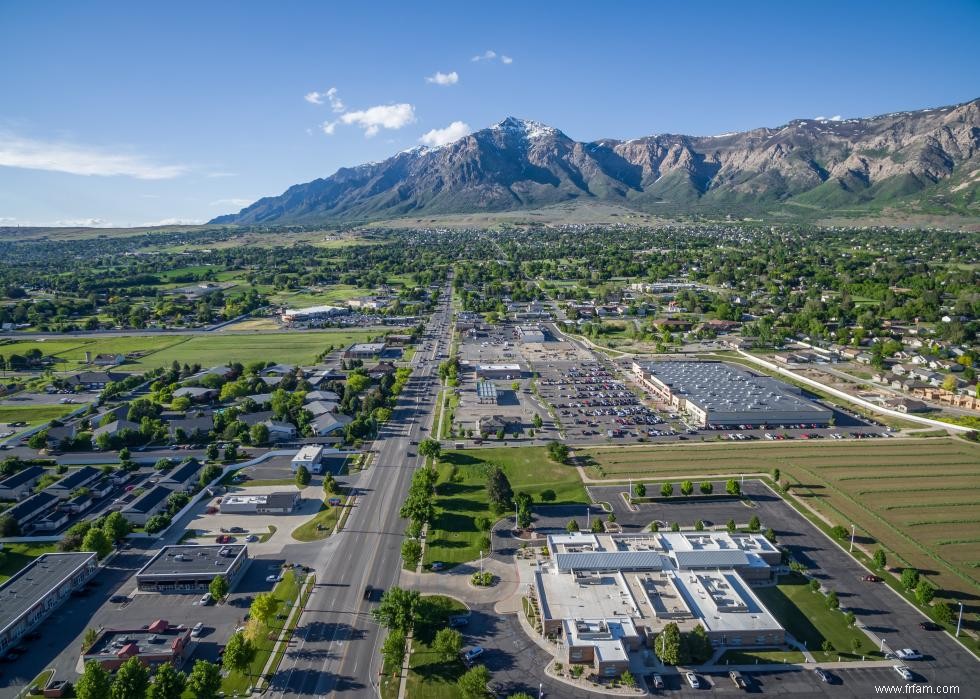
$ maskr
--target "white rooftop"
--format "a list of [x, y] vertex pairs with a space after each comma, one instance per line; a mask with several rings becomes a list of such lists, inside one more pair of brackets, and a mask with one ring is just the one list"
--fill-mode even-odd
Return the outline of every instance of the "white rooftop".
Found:
[[292, 461], [300, 462], [315, 461], [319, 459], [323, 452], [322, 446], [316, 445], [305, 445], [298, 450], [297, 454], [293, 457]]

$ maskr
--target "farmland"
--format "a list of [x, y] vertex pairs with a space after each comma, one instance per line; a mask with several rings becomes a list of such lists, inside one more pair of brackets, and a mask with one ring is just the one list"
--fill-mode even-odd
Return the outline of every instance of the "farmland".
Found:
[[779, 467], [783, 480], [789, 482], [796, 497], [821, 515], [830, 525], [854, 523], [869, 549], [880, 543], [889, 553], [890, 565], [930, 571], [930, 579], [943, 589], [972, 598], [980, 589], [980, 459], [980, 447], [954, 437], [916, 440], [766, 443], [741, 444], [736, 450], [720, 442], [677, 446], [580, 450], [577, 455], [587, 463], [586, 472], [594, 478], [669, 477], [769, 472]]

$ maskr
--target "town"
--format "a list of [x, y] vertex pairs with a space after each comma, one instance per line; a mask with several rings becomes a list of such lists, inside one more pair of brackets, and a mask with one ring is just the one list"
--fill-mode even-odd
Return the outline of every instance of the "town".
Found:
[[97, 240], [81, 241], [73, 257], [54, 255], [47, 242], [6, 241], [3, 305], [0, 492], [1, 695], [29, 686], [54, 697], [121, 682], [173, 682], [185, 696], [323, 696], [346, 691], [384, 696], [636, 695], [686, 689], [867, 693], [875, 683], [939, 681], [950, 668], [973, 673], [980, 629], [971, 552], [980, 462], [976, 335], [980, 310], [975, 239], [965, 234], [836, 229], [806, 232], [721, 224], [677, 229], [555, 227], [520, 231], [369, 229], [336, 236], [300, 229], [293, 247], [236, 247], [224, 230], [117, 241], [125, 256], [110, 256]]

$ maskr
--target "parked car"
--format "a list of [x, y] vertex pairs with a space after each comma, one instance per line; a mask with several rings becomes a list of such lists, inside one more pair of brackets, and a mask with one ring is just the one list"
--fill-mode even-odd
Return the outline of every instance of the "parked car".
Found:
[[444, 564], [442, 562], [436, 561], [431, 564], [431, 570], [434, 571], [439, 571], [443, 569], [444, 568]]
[[908, 682], [913, 680], [913, 676], [911, 672], [907, 666], [903, 665], [896, 665], [892, 667], [904, 680]]
[[213, 596], [209, 593], [205, 593], [200, 600], [200, 604], [204, 606], [210, 605], [213, 600]]
[[204, 626], [203, 622], [199, 622], [195, 624], [191, 631], [191, 637], [196, 638], [200, 636], [204, 630]]
[[905, 660], [917, 660], [922, 658], [922, 654], [918, 650], [911, 648], [903, 648], [895, 651], [895, 655], [900, 659]]
[[831, 677], [825, 671], [820, 668], [815, 668], [814, 672], [821, 682], [829, 683]]
[[862, 580], [866, 582], [878, 583], [882, 582], [882, 578], [876, 575], [869, 575], [862, 576]]
[[735, 686], [740, 689], [745, 689], [748, 687], [748, 683], [743, 675], [739, 671], [735, 670], [729, 671], [729, 676]]
[[273, 574], [267, 576], [265, 580], [271, 583], [276, 583], [281, 582], [282, 578], [281, 574]]
[[650, 681], [652, 685], [655, 689], [665, 689], [665, 684], [662, 676], [658, 674], [653, 674]]
[[685, 678], [687, 682], [692, 689], [696, 689], [700, 688], [700, 681], [696, 674], [690, 672], [685, 673]]
[[462, 660], [468, 665], [472, 663], [485, 652], [483, 648], [478, 646], [471, 647], [473, 648], [465, 649], [462, 653]]

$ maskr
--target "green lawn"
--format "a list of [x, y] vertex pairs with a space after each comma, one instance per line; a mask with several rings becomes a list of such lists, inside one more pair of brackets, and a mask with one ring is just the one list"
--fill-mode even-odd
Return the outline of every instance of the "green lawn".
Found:
[[805, 658], [802, 652], [796, 651], [788, 651], [776, 649], [765, 649], [753, 650], [743, 649], [741, 650], [728, 650], [720, 657], [718, 664], [723, 665], [727, 664], [734, 665], [775, 664], [801, 664], [805, 662]]
[[446, 662], [433, 651], [430, 645], [439, 629], [447, 625], [449, 616], [466, 611], [465, 605], [451, 598], [440, 596], [428, 596], [421, 598], [424, 608], [423, 615], [431, 619], [429, 624], [415, 628], [407, 685], [407, 697], [431, 699], [457, 699], [460, 695], [455, 681], [467, 670], [459, 658]]
[[57, 552], [56, 543], [44, 544], [12, 543], [6, 543], [0, 555], [0, 583], [4, 582], [43, 553]]
[[[877, 648], [864, 633], [855, 627], [847, 627], [843, 612], [828, 609], [825, 603], [825, 597], [821, 592], [811, 592], [807, 579], [796, 573], [781, 578], [778, 586], [754, 588], [755, 592], [769, 610], [791, 635], [805, 644], [819, 662], [837, 661], [838, 654], [843, 660], [858, 659], [863, 655], [878, 655]], [[820, 649], [826, 639], [833, 645], [833, 651], [825, 652]], [[852, 639], [857, 639], [859, 645], [856, 652], [852, 651]]]
[[333, 507], [323, 500], [320, 511], [309, 520], [298, 527], [291, 534], [292, 538], [303, 542], [307, 542], [325, 539], [330, 536], [342, 513], [347, 507], [347, 494], [341, 495], [343, 505]]
[[497, 519], [490, 511], [485, 485], [487, 469], [494, 464], [500, 466], [508, 478], [515, 493], [523, 491], [531, 495], [535, 504], [542, 504], [541, 493], [551, 490], [555, 496], [548, 504], [588, 503], [588, 497], [575, 469], [548, 460], [545, 447], [514, 447], [450, 451], [443, 454], [438, 463], [439, 477], [435, 501], [436, 515], [427, 535], [425, 562], [439, 561], [451, 564], [475, 560], [479, 557], [480, 540], [486, 535], [476, 527], [475, 519], [484, 516]]
[[[260, 638], [257, 644], [257, 651], [249, 668], [247, 674], [231, 673], [222, 680], [222, 689], [227, 696], [237, 691], [240, 695], [244, 695], [246, 689], [256, 683], [270, 656], [279, 637], [291, 633], [292, 627], [286, 628], [283, 620], [274, 620], [272, 626], [259, 634]], [[282, 601], [279, 614], [288, 616], [297, 600], [304, 578], [289, 570], [284, 576], [282, 581], [275, 586], [273, 594]], [[271, 630], [273, 638], [268, 638]]]
[[27, 422], [29, 426], [35, 426], [63, 416], [84, 406], [80, 404], [55, 404], [51, 405], [0, 405], [0, 423]]

